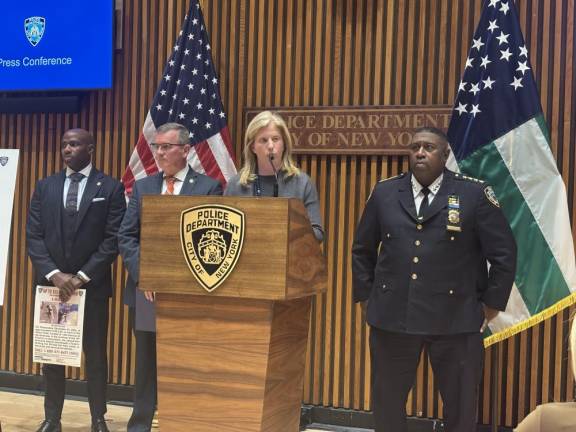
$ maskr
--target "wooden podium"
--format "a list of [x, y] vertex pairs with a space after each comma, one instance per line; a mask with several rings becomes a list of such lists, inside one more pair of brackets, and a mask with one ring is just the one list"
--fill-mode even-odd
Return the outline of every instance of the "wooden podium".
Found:
[[[296, 199], [198, 196], [145, 196], [142, 206], [140, 274], [140, 289], [156, 291], [159, 425], [162, 432], [203, 432], [298, 431], [310, 311], [311, 296], [324, 291], [326, 287], [325, 261], [318, 243], [315, 239], [302, 202]], [[199, 283], [188, 266], [181, 240], [181, 214], [188, 209], [205, 205], [229, 206], [244, 213], [244, 229], [243, 246], [233, 270], [222, 284], [210, 292]]]

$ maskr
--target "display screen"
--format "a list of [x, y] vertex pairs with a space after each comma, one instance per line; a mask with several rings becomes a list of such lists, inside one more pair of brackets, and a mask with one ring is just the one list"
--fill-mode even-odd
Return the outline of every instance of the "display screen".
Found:
[[0, 12], [0, 91], [25, 91], [103, 89], [112, 87], [113, 39], [114, 5], [112, 0], [25, 0], [12, 2]]

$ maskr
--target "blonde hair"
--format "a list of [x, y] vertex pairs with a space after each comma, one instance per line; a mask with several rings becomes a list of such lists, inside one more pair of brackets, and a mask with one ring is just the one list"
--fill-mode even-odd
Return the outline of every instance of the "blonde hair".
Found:
[[299, 174], [300, 171], [292, 159], [292, 152], [293, 142], [287, 126], [284, 120], [279, 114], [269, 111], [263, 111], [254, 117], [247, 127], [244, 139], [244, 147], [243, 151], [244, 161], [243, 165], [239, 172], [239, 183], [245, 186], [256, 179], [256, 173], [257, 161], [256, 156], [251, 148], [256, 136], [262, 129], [267, 127], [271, 124], [275, 126], [279, 131], [282, 137], [284, 148], [280, 170], [288, 177]]

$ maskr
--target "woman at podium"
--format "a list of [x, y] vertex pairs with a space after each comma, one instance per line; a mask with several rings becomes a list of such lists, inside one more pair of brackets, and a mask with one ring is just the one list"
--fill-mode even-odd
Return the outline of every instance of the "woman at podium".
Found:
[[285, 122], [281, 116], [271, 111], [263, 111], [254, 117], [248, 126], [245, 134], [243, 151], [244, 163], [238, 174], [228, 182], [224, 195], [241, 196], [299, 198], [304, 204], [316, 238], [319, 242], [323, 240], [324, 232], [321, 223], [318, 195], [315, 186], [307, 174], [301, 171], [295, 164], [292, 157], [292, 139]]

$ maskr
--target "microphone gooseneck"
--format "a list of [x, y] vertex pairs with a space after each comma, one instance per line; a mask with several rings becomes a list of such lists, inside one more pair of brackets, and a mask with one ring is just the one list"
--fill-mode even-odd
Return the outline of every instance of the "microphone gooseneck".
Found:
[[274, 156], [272, 153], [268, 154], [268, 159], [272, 168], [274, 175], [275, 181], [273, 189], [273, 195], [274, 197], [278, 197], [278, 174], [273, 162], [274, 160]]

